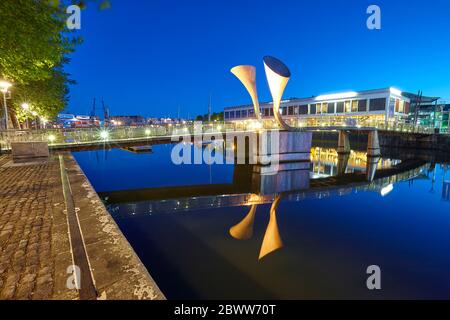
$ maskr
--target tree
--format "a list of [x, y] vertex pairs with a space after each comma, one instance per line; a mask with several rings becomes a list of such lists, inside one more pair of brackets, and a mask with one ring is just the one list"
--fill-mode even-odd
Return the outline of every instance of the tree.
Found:
[[[68, 86], [71, 82], [68, 74], [64, 72], [64, 66], [69, 60], [67, 56], [74, 51], [76, 46], [81, 43], [81, 39], [66, 28], [66, 22], [67, 16], [65, 12], [66, 7], [71, 4], [78, 4], [83, 7], [87, 6], [85, 1], [33, 0], [0, 0], [0, 77], [14, 84], [10, 113], [11, 118], [16, 125], [16, 114], [18, 120], [24, 121], [24, 114], [20, 106], [22, 102], [29, 102], [41, 116], [52, 118], [65, 107], [67, 102]], [[101, 8], [109, 7], [109, 1], [100, 1], [93, 0], [89, 2], [98, 2]]]
[[[218, 113], [214, 112], [215, 113], [211, 114], [211, 121], [222, 121], [224, 120], [224, 116], [223, 112]], [[203, 114], [205, 115], [199, 115], [196, 117], [196, 121], [208, 121], [208, 114]]]

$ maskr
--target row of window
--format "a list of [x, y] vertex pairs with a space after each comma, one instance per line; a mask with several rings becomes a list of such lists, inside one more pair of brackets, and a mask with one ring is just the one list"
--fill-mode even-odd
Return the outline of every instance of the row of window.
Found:
[[[386, 107], [386, 98], [375, 98], [377, 99], [361, 100], [350, 100], [338, 102], [328, 103], [327, 102], [314, 104], [294, 106], [282, 107], [280, 108], [283, 115], [304, 115], [327, 114], [354, 113], [354, 112], [383, 111]], [[246, 109], [248, 110], [225, 111], [224, 117], [227, 119], [254, 117], [254, 109]], [[261, 108], [261, 112], [263, 117], [273, 116], [273, 109], [271, 108]], [[396, 108], [396, 112], [405, 112], [404, 108]], [[404, 105], [403, 101], [398, 103]]]

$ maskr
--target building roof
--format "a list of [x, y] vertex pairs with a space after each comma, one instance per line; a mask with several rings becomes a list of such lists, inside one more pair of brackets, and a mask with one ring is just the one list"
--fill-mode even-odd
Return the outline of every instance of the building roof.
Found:
[[[303, 98], [293, 98], [285, 99], [280, 102], [285, 103], [293, 102], [302, 103], [307, 103], [313, 100], [318, 100], [318, 102], [328, 100], [332, 100], [351, 99], [359, 95], [366, 95], [384, 93], [390, 93], [400, 95], [406, 98], [411, 99], [406, 94], [397, 89], [390, 87], [386, 88], [376, 89], [356, 91], [340, 92], [329, 94], [314, 96], [307, 97]], [[248, 108], [252, 107], [252, 104], [246, 104], [244, 105], [230, 106], [223, 108], [226, 110], [241, 108]], [[272, 101], [268, 102], [260, 102], [260, 105], [269, 105], [273, 103]], [[353, 94], [346, 97], [345, 94]], [[407, 94], [411, 95], [410, 93]]]
[[[402, 95], [409, 98], [411, 100], [411, 104], [413, 104], [417, 103], [419, 99], [419, 95], [417, 94], [407, 92], [403, 92]], [[424, 103], [433, 103], [440, 99], [440, 97], [434, 97], [422, 96], [420, 101], [421, 101], [422, 105]]]

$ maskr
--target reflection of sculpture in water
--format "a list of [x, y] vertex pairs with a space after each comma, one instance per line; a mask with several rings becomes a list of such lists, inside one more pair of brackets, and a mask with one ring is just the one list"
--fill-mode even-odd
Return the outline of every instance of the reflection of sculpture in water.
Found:
[[243, 220], [234, 226], [230, 228], [229, 232], [232, 237], [238, 240], [250, 240], [253, 235], [253, 227], [255, 215], [257, 207], [256, 203], [250, 207], [251, 208], [249, 212]]
[[[270, 211], [270, 217], [269, 221], [263, 240], [259, 255], [259, 260], [271, 253], [281, 248], [283, 244], [279, 231], [276, 216], [276, 211], [279, 204], [283, 195], [280, 194], [276, 196], [274, 201], [271, 206]], [[253, 235], [253, 228], [257, 205], [253, 204], [249, 212], [243, 220], [234, 226], [230, 228], [229, 232], [232, 237], [238, 240], [249, 240]]]
[[263, 241], [259, 256], [259, 259], [261, 259], [265, 256], [279, 249], [283, 246], [283, 243], [280, 236], [277, 222], [276, 217], [276, 210], [281, 200], [281, 195], [277, 195], [270, 209], [270, 217], [269, 221]]

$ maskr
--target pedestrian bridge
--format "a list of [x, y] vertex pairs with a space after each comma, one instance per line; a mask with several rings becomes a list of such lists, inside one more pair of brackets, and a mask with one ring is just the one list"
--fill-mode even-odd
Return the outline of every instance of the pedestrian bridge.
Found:
[[[11, 143], [16, 142], [39, 141], [48, 143], [51, 150], [89, 149], [110, 148], [133, 145], [142, 145], [161, 142], [170, 142], [172, 138], [187, 135], [202, 134], [206, 136], [226, 135], [228, 131], [240, 134], [265, 130], [273, 130], [279, 128], [275, 126], [267, 126], [263, 129], [255, 128], [254, 122], [238, 123], [220, 123], [214, 122], [202, 124], [200, 132], [196, 132], [194, 123], [190, 123], [174, 125], [152, 125], [141, 127], [84, 128], [32, 130], [20, 130], [0, 131], [0, 146], [3, 151], [11, 150]], [[298, 127], [298, 131], [341, 131], [349, 133], [368, 133], [376, 131], [412, 135], [428, 135], [433, 134], [433, 130], [427, 127], [407, 125], [391, 125], [379, 124], [375, 126], [344, 126], [330, 125], [324, 122], [316, 126]]]

